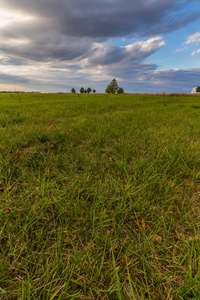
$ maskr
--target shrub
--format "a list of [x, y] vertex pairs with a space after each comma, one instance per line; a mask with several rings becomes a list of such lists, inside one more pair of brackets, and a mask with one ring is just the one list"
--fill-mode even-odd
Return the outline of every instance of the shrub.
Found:
[[124, 89], [120, 87], [117, 91], [118, 94], [120, 94], [124, 93]]

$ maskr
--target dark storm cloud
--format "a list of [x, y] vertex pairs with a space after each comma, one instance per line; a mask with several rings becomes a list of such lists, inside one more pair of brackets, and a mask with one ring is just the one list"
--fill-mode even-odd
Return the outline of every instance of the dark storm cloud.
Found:
[[61, 35], [60, 39], [55, 34], [55, 37], [52, 41], [52, 34], [47, 33], [43, 38], [42, 34], [34, 40], [33, 39], [21, 44], [21, 43], [18, 44], [16, 39], [16, 44], [13, 45], [10, 41], [2, 43], [0, 46], [1, 51], [4, 53], [20, 57], [27, 59], [38, 61], [50, 61], [54, 59], [57, 60], [72, 60], [79, 57], [83, 55], [88, 52], [93, 41], [86, 39], [82, 39], [80, 40], [70, 37], [63, 38]]
[[[185, 25], [189, 22], [194, 21], [195, 18], [199, 17], [199, 13], [190, 12], [190, 5], [198, 1], [184, 0], [111, 0], [103, 0], [99, 1], [91, 0], [43, 0], [4, 0], [2, 6], [20, 10], [26, 12], [39, 16], [40, 20], [49, 22], [49, 27], [56, 28], [61, 34], [80, 37], [85, 36], [95, 38], [101, 37], [106, 38], [116, 36], [122, 36], [130, 34], [142, 35], [157, 34], [162, 34], [163, 30], [169, 32]], [[179, 11], [184, 8], [184, 13]], [[186, 9], [189, 12], [185, 13]]]
[[[8, 23], [1, 31], [0, 43], [0, 50], [11, 55], [15, 55], [32, 60], [45, 61], [56, 59], [65, 60], [71, 60], [84, 55], [90, 50], [94, 42], [104, 42], [111, 37], [140, 37], [151, 36], [169, 32], [176, 30], [182, 27], [200, 17], [199, 13], [190, 10], [190, 7], [194, 1], [188, 0], [119, 0], [103, 0], [99, 1], [91, 0], [26, 0], [3, 0], [1, 4], [1, 9], [10, 9], [11, 12], [21, 14], [22, 18], [17, 21]], [[115, 49], [110, 50], [110, 60], [123, 56], [125, 54]], [[16, 43], [21, 40], [25, 43]], [[23, 22], [23, 16], [27, 18]], [[109, 53], [107, 53], [107, 59], [109, 59]], [[107, 60], [102, 63], [106, 64]], [[185, 14], [186, 8], [188, 12]]]

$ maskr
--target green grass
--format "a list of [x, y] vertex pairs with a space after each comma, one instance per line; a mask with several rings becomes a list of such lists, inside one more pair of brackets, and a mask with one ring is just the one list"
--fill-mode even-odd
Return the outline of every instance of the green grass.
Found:
[[200, 98], [195, 96], [157, 95], [34, 95], [0, 94], [0, 101], [0, 299], [39, 299], [43, 300], [70, 299], [200, 299], [200, 203]]

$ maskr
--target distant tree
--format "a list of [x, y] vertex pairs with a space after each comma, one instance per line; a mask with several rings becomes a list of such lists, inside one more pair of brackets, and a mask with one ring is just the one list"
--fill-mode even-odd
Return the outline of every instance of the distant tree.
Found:
[[200, 87], [199, 85], [196, 89], [196, 92], [199, 93], [200, 91]]
[[76, 93], [76, 91], [73, 87], [71, 90], [72, 93]]
[[116, 79], [113, 79], [112, 81], [107, 87], [105, 91], [107, 93], [112, 93], [112, 94], [116, 93], [118, 89], [118, 85]]
[[87, 93], [87, 92], [86, 88], [84, 92]]
[[87, 89], [87, 93], [90, 93], [92, 90], [89, 86]]
[[93, 93], [96, 93], [96, 89], [93, 89]]
[[120, 94], [124, 93], [124, 89], [120, 87], [119, 87], [117, 91], [118, 94]]
[[81, 87], [80, 92], [80, 93], [84, 93], [84, 91], [85, 91], [83, 87]]

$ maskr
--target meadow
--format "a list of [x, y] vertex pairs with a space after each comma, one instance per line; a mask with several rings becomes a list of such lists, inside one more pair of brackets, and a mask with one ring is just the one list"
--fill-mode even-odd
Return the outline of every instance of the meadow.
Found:
[[63, 94], [0, 94], [0, 299], [38, 299], [42, 300], [65, 299], [121, 299], [200, 299], [200, 159], [200, 97], [189, 95], [115, 95], [97, 94], [93, 95]]

